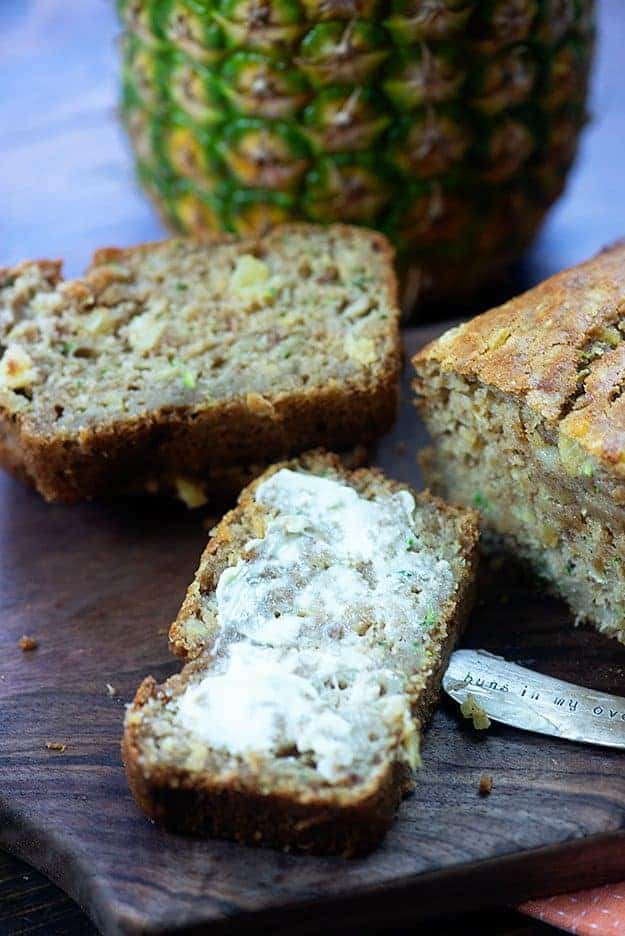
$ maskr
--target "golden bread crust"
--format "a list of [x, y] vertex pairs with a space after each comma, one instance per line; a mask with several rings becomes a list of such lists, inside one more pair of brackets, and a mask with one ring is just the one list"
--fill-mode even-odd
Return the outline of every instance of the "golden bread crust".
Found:
[[590, 455], [621, 476], [625, 475], [625, 398], [622, 393], [625, 380], [625, 241], [606, 249], [592, 259], [552, 277], [524, 294], [451, 330], [419, 352], [412, 362], [422, 378], [427, 380], [428, 367], [434, 366], [481, 382], [520, 399], [560, 433], [579, 445]]

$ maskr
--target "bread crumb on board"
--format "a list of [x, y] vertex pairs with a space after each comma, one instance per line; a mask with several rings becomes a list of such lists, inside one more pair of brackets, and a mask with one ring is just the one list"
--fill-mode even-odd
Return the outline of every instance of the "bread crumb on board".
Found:
[[106, 683], [106, 689], [109, 696], [112, 697], [116, 695], [117, 691], [115, 687], [111, 684], [110, 683]]
[[492, 792], [493, 786], [493, 778], [489, 775], [484, 774], [480, 777], [478, 789], [481, 796], [488, 796]]
[[33, 637], [27, 635], [23, 635], [19, 640], [19, 646], [22, 651], [25, 652], [33, 651], [37, 649], [38, 643]]
[[65, 744], [58, 742], [46, 742], [45, 746], [47, 750], [53, 751], [61, 753], [65, 752], [66, 748]]
[[490, 727], [491, 722], [486, 712], [471, 693], [468, 693], [466, 699], [461, 705], [461, 711], [464, 718], [473, 720], [473, 727], [477, 730], [485, 730]]

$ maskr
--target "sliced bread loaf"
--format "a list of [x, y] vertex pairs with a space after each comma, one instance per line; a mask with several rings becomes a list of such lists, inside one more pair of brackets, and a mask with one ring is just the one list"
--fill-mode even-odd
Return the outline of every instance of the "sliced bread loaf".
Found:
[[403, 793], [410, 789], [418, 754], [419, 728], [435, 703], [441, 676], [469, 609], [476, 556], [477, 530], [475, 516], [389, 480], [376, 470], [347, 471], [335, 456], [315, 452], [272, 467], [242, 493], [237, 507], [225, 516], [213, 533], [170, 637], [175, 651], [191, 661], [160, 687], [152, 678], [145, 679], [126, 715], [123, 754], [128, 780], [136, 801], [150, 817], [174, 829], [246, 842], [352, 855], [373, 848], [386, 831]]
[[456, 503], [478, 507], [486, 535], [485, 544], [527, 561], [539, 576], [568, 602], [577, 620], [590, 620], [603, 632], [625, 643], [625, 326], [625, 244], [618, 244], [583, 264], [558, 274], [526, 293], [451, 330], [418, 353], [414, 360], [418, 400], [435, 444], [424, 460], [427, 478], [433, 488]]
[[31, 480], [47, 499], [71, 501], [131, 488], [187, 490], [191, 500], [201, 500], [215, 480], [232, 478], [240, 468], [290, 455], [319, 444], [345, 449], [371, 441], [388, 428], [395, 414], [400, 364], [397, 299], [391, 249], [383, 236], [358, 228], [342, 226], [285, 225], [262, 240], [222, 237], [203, 243], [179, 239], [122, 250], [101, 250], [83, 280], [62, 282], [59, 262], [33, 262], [0, 272], [0, 459], [5, 467]]

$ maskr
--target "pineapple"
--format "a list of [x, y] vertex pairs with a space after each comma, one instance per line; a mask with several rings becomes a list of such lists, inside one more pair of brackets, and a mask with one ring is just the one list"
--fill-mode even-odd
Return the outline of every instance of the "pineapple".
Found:
[[593, 36], [593, 0], [119, 0], [123, 25], [123, 116], [136, 153], [139, 176], [172, 228], [200, 235], [223, 229], [250, 235], [289, 218], [359, 223], [383, 230], [396, 244], [406, 309], [415, 309], [420, 296], [447, 296], [472, 289], [519, 253], [531, 240], [546, 211], [561, 192], [585, 118], [585, 99]]

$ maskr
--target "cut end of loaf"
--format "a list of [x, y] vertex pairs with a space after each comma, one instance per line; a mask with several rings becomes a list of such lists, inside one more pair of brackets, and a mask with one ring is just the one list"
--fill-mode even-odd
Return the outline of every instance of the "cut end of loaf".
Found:
[[[374, 470], [346, 471], [335, 457], [316, 453], [298, 461], [274, 466], [244, 492], [236, 509], [227, 515], [214, 533], [171, 635], [178, 651], [196, 658], [162, 687], [144, 684], [127, 716], [125, 748], [130, 784], [140, 805], [156, 818], [184, 829], [276, 845], [353, 853], [380, 839], [409, 780], [418, 755], [418, 728], [436, 696], [439, 677], [466, 614], [474, 568], [477, 532], [472, 515], [450, 509], [423, 494], [420, 499]], [[224, 802], [230, 796], [246, 820], [223, 817]], [[253, 800], [257, 827], [246, 811]], [[173, 796], [181, 801], [175, 809], [164, 805]]]
[[454, 502], [479, 507], [489, 540], [529, 562], [537, 574], [568, 602], [577, 620], [592, 621], [600, 631], [625, 643], [625, 446], [625, 397], [622, 392], [625, 369], [625, 245], [620, 242], [582, 264], [558, 274], [528, 292], [452, 330], [417, 354], [414, 363], [417, 373], [416, 390], [436, 448], [425, 458], [429, 482]]
[[[440, 364], [435, 347], [430, 354], [414, 359], [417, 372], [416, 388], [423, 414], [435, 445], [421, 456], [426, 478], [433, 490], [457, 504], [480, 510], [485, 549], [506, 551], [529, 564], [539, 578], [567, 601], [577, 621], [590, 621], [603, 633], [625, 643], [625, 529], [622, 484], [609, 467], [563, 435], [557, 420], [549, 419], [529, 403], [527, 398]], [[443, 341], [449, 348], [454, 336]]]

